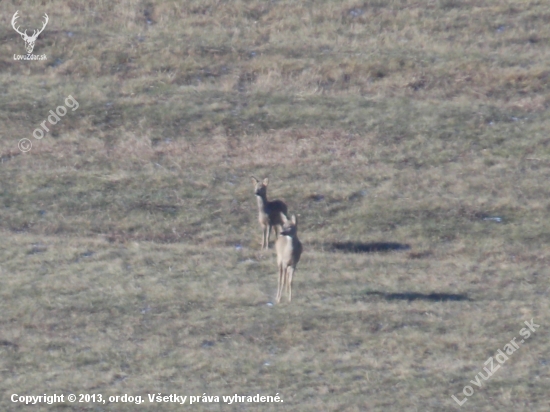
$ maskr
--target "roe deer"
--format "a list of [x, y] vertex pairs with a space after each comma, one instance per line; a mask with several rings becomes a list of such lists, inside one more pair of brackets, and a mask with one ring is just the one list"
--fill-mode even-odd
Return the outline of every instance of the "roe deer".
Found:
[[263, 229], [262, 249], [268, 249], [268, 243], [272, 227], [275, 227], [275, 235], [277, 240], [277, 226], [282, 226], [283, 222], [280, 214], [283, 213], [286, 218], [287, 211], [287, 207], [285, 203], [279, 200], [269, 201], [267, 199], [267, 192], [268, 178], [264, 178], [263, 182], [259, 182], [256, 178], [252, 176], [259, 213], [259, 222]]
[[302, 251], [302, 245], [297, 236], [297, 220], [294, 214], [289, 221], [285, 216], [281, 214], [281, 218], [283, 221], [283, 226], [279, 237], [276, 242], [277, 262], [279, 271], [278, 284], [278, 288], [276, 302], [279, 303], [285, 284], [287, 287], [288, 297], [288, 301], [291, 302], [291, 287], [294, 272], [299, 261]]

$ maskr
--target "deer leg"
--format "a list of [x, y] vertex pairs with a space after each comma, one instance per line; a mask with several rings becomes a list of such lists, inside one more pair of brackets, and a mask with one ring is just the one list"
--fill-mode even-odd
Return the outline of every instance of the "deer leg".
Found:
[[283, 267], [282, 263], [278, 265], [279, 272], [278, 275], [278, 285], [277, 292], [276, 303], [279, 303], [281, 298], [283, 285]]
[[265, 240], [266, 238], [267, 226], [263, 226], [262, 241], [262, 248], [263, 250], [266, 246], [266, 240]]
[[289, 266], [287, 270], [287, 281], [288, 295], [288, 299], [290, 303], [291, 301], [291, 291], [292, 281], [293, 277], [294, 269], [293, 267]]
[[266, 244], [265, 249], [268, 249], [269, 247], [269, 240], [271, 232], [272, 227], [270, 223], [268, 226], [266, 240]]

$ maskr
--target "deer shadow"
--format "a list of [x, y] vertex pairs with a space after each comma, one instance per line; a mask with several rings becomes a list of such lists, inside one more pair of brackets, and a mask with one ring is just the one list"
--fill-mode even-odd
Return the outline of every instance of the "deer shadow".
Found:
[[364, 294], [367, 296], [378, 296], [383, 298], [389, 301], [400, 300], [415, 301], [417, 300], [435, 302], [458, 301], [473, 301], [465, 294], [434, 293], [427, 294], [412, 292], [395, 293], [391, 293], [375, 291], [369, 291]]
[[410, 249], [410, 245], [394, 242], [372, 242], [368, 243], [356, 242], [336, 242], [328, 244], [328, 248], [334, 251], [340, 251], [348, 253], [369, 253], [380, 252], [401, 251]]

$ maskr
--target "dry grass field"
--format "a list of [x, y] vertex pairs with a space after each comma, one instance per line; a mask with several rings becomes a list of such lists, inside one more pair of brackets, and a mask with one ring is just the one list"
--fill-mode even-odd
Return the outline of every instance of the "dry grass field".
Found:
[[[0, 6], [0, 411], [50, 411], [254, 411], [550, 411], [550, 218], [550, 3], [543, 0], [367, 0], [363, 1], [223, 0], [5, 1]], [[273, 239], [269, 251], [260, 251], [261, 233], [250, 175], [270, 178], [268, 198], [283, 200], [299, 218], [299, 236], [305, 248], [295, 275], [292, 303], [273, 304], [278, 281]], [[472, 383], [487, 361], [510, 342], [531, 319], [540, 326], [480, 388]], [[10, 25], [16, 9], [22, 29], [40, 28], [44, 12], [50, 18], [32, 53], [48, 55], [45, 61], [15, 61], [13, 55], [25, 53], [24, 42]], [[10, 396], [54, 394], [101, 394], [107, 402], [42, 404], [24, 407]], [[32, 133], [70, 94], [78, 104], [39, 140]], [[147, 394], [219, 396], [221, 402], [150, 403]], [[283, 403], [223, 402], [222, 395], [280, 395]], [[142, 395], [144, 404], [109, 402], [110, 395]], [[465, 385], [474, 390], [461, 407], [450, 396], [462, 400]], [[22, 154], [17, 142], [27, 137], [33, 149]]]

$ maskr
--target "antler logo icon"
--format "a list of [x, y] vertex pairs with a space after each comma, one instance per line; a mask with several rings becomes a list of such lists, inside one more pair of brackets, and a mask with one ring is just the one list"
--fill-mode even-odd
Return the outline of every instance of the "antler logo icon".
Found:
[[49, 20], [48, 16], [45, 12], [44, 17], [45, 20], [42, 28], [38, 30], [34, 30], [32, 36], [28, 36], [26, 33], [27, 29], [25, 32], [21, 32], [18, 27], [15, 26], [17, 18], [19, 18], [17, 10], [13, 16], [11, 23], [14, 30], [19, 33], [25, 42], [25, 47], [28, 54], [32, 54], [35, 44], [35, 42], [39, 34], [43, 31], [47, 24]]

